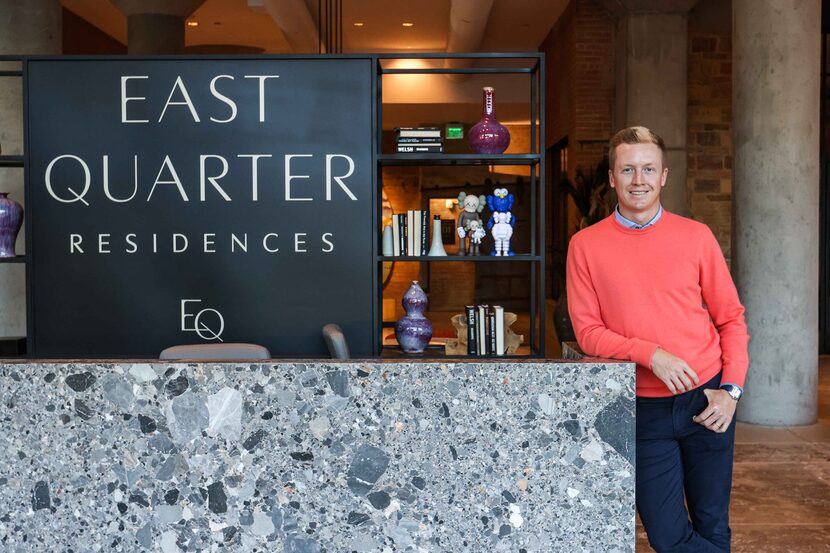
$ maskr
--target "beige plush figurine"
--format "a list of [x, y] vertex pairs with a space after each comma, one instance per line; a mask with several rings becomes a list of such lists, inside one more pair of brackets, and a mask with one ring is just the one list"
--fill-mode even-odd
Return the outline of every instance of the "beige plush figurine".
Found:
[[[459, 205], [462, 209], [457, 221], [457, 232], [461, 240], [458, 253], [459, 256], [467, 255], [468, 251], [472, 255], [478, 255], [481, 240], [486, 234], [479, 214], [483, 211], [486, 199], [484, 195], [479, 196], [469, 195], [462, 191], [458, 197]], [[470, 238], [470, 249], [467, 248], [467, 238]]]

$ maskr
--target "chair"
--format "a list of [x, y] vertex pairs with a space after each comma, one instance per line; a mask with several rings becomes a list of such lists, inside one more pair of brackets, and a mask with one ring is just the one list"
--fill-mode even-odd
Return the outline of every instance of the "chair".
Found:
[[346, 360], [350, 358], [350, 354], [344, 333], [340, 327], [336, 324], [331, 323], [325, 325], [322, 329], [322, 334], [328, 348], [330, 356], [334, 359]]
[[271, 355], [268, 349], [260, 345], [244, 343], [219, 343], [215, 344], [199, 344], [179, 345], [166, 348], [160, 354], [159, 360], [255, 360], [270, 359]]

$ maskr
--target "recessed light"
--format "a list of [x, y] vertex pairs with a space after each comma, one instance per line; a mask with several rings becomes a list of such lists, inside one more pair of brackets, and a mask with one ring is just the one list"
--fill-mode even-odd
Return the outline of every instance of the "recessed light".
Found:
[[406, 27], [410, 27], [414, 26], [414, 23], [410, 22], [404, 22], [403, 21], [402, 26]]
[[352, 24], [356, 27], [363, 27], [364, 25], [364, 23], [362, 22], [355, 22]]
[[185, 24], [189, 27], [197, 27], [199, 26], [199, 22], [195, 20], [188, 20]]

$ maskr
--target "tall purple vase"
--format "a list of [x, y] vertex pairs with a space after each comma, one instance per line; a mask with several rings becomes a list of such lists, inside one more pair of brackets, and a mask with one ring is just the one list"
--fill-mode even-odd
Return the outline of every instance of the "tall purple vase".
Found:
[[494, 97], [494, 87], [483, 87], [483, 102], [482, 117], [480, 121], [470, 128], [468, 135], [468, 141], [471, 148], [475, 153], [484, 154], [502, 154], [510, 144], [510, 134], [507, 128], [500, 124], [495, 116]]
[[15, 245], [18, 233], [21, 227], [23, 219], [23, 209], [21, 205], [15, 201], [8, 198], [8, 192], [0, 192], [0, 258], [15, 257]]
[[423, 315], [428, 303], [427, 296], [416, 280], [412, 284], [403, 296], [402, 304], [407, 314], [396, 323], [395, 330], [396, 339], [405, 353], [421, 353], [430, 341], [433, 331], [431, 322]]

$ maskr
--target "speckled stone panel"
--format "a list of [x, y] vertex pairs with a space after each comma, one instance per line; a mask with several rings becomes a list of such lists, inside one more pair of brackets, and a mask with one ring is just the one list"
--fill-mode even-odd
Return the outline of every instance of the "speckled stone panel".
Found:
[[634, 552], [634, 369], [630, 363], [295, 363], [259, 364], [208, 363], [0, 364], [0, 550], [11, 553], [148, 551], [170, 553], [190, 551], [316, 553], [364, 552]]

